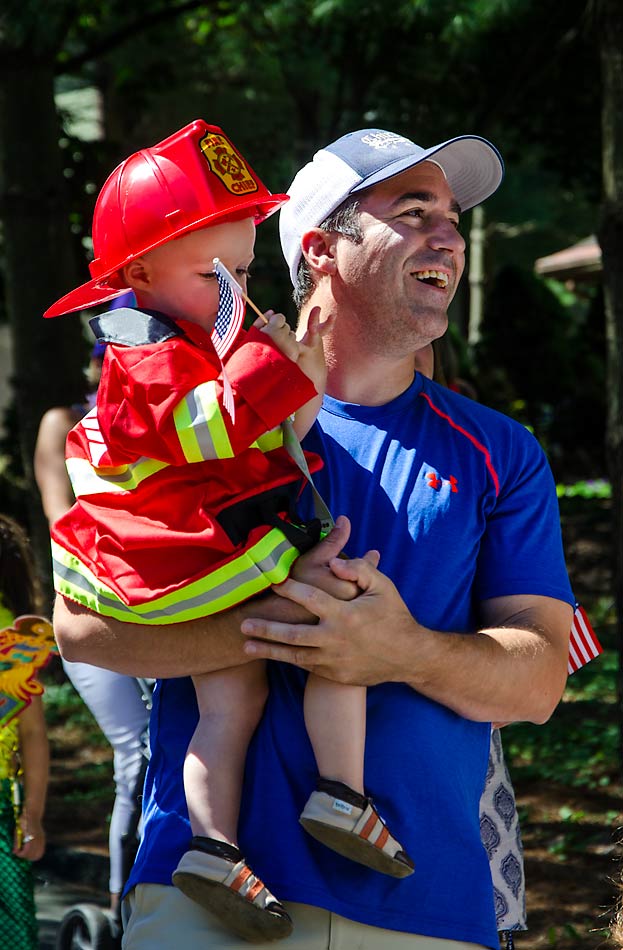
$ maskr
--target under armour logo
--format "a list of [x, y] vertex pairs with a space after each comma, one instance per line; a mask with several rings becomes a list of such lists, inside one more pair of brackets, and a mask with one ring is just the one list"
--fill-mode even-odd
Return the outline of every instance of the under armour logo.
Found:
[[449, 484], [451, 492], [458, 493], [458, 482], [455, 476], [451, 476], [447, 479], [442, 479], [436, 472], [432, 471], [427, 473], [426, 477], [429, 486], [435, 490], [439, 490], [443, 484]]

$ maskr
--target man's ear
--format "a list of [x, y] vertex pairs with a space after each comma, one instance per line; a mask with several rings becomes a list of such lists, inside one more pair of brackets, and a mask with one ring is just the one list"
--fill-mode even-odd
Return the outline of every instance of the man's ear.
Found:
[[123, 278], [126, 284], [133, 289], [147, 289], [150, 284], [149, 272], [147, 267], [143, 258], [138, 257], [125, 266], [122, 271]]
[[336, 232], [331, 232], [318, 228], [313, 228], [303, 234], [301, 241], [302, 252], [312, 270], [329, 275], [335, 273], [336, 267], [336, 257], [335, 253], [337, 240]]

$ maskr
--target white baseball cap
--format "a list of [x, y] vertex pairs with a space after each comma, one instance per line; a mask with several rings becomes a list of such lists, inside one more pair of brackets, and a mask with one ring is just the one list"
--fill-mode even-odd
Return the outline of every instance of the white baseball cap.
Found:
[[441, 167], [460, 209], [464, 211], [480, 203], [496, 191], [504, 176], [504, 164], [498, 150], [484, 138], [472, 135], [459, 136], [427, 149], [398, 134], [380, 129], [363, 129], [345, 135], [315, 153], [312, 160], [297, 173], [288, 191], [291, 200], [281, 208], [279, 225], [282, 249], [294, 285], [301, 256], [301, 238], [306, 231], [319, 225], [350, 195], [390, 178], [428, 159], [432, 159]]

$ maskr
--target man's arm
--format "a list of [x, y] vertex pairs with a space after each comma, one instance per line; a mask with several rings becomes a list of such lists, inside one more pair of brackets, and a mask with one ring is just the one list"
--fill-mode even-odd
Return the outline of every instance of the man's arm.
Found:
[[290, 579], [275, 590], [320, 618], [314, 627], [248, 617], [241, 628], [249, 638], [245, 651], [249, 657], [274, 659], [291, 663], [338, 682], [371, 685], [383, 682], [406, 682], [421, 693], [471, 720], [501, 722], [524, 720], [541, 723], [549, 719], [564, 691], [569, 634], [573, 610], [569, 604], [543, 596], [513, 596], [486, 601], [482, 604], [483, 628], [474, 634], [445, 633], [425, 628], [412, 616], [391, 580], [362, 559], [344, 561], [335, 559], [330, 566], [340, 578], [354, 580], [364, 592], [350, 602], [338, 601], [315, 587]]
[[[189, 622], [167, 625], [148, 625], [123, 622], [99, 615], [61, 596], [57, 596], [54, 614], [54, 630], [61, 654], [67, 661], [81, 661], [130, 675], [162, 678], [199, 674], [246, 663], [253, 659], [243, 651], [245, 640], [240, 628], [245, 617], [261, 615], [271, 620], [300, 624], [316, 622], [316, 618], [294, 602], [269, 593], [224, 612]], [[335, 597], [353, 596], [355, 588], [351, 581], [339, 579], [328, 566], [347, 542], [350, 532], [350, 524], [347, 518], [338, 518], [334, 529], [327, 537], [296, 562], [297, 577], [331, 591]]]
[[84, 662], [128, 675], [162, 678], [196, 675], [242, 664], [254, 658], [245, 655], [240, 625], [246, 616], [260, 612], [275, 620], [303, 623], [306, 615], [300, 608], [272, 594], [221, 613], [187, 622], [165, 625], [148, 625], [123, 622], [97, 614], [57, 594], [54, 610], [54, 631], [61, 655], [66, 660]]

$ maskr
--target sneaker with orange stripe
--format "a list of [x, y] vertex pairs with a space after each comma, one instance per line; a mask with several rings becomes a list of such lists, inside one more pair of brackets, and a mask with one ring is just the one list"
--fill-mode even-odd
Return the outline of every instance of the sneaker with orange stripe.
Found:
[[272, 941], [287, 937], [292, 931], [292, 921], [285, 909], [257, 876], [250, 869], [243, 858], [237, 862], [203, 850], [193, 838], [194, 846], [184, 854], [172, 876], [173, 884], [191, 899], [216, 915], [227, 928], [246, 940], [255, 942]]
[[385, 823], [376, 810], [370, 799], [363, 799], [364, 807], [360, 807], [326, 792], [317, 790], [312, 793], [300, 817], [300, 822], [310, 835], [336, 852], [356, 862], [393, 877], [402, 878], [411, 875], [414, 870], [414, 863], [402, 846], [390, 833]]

